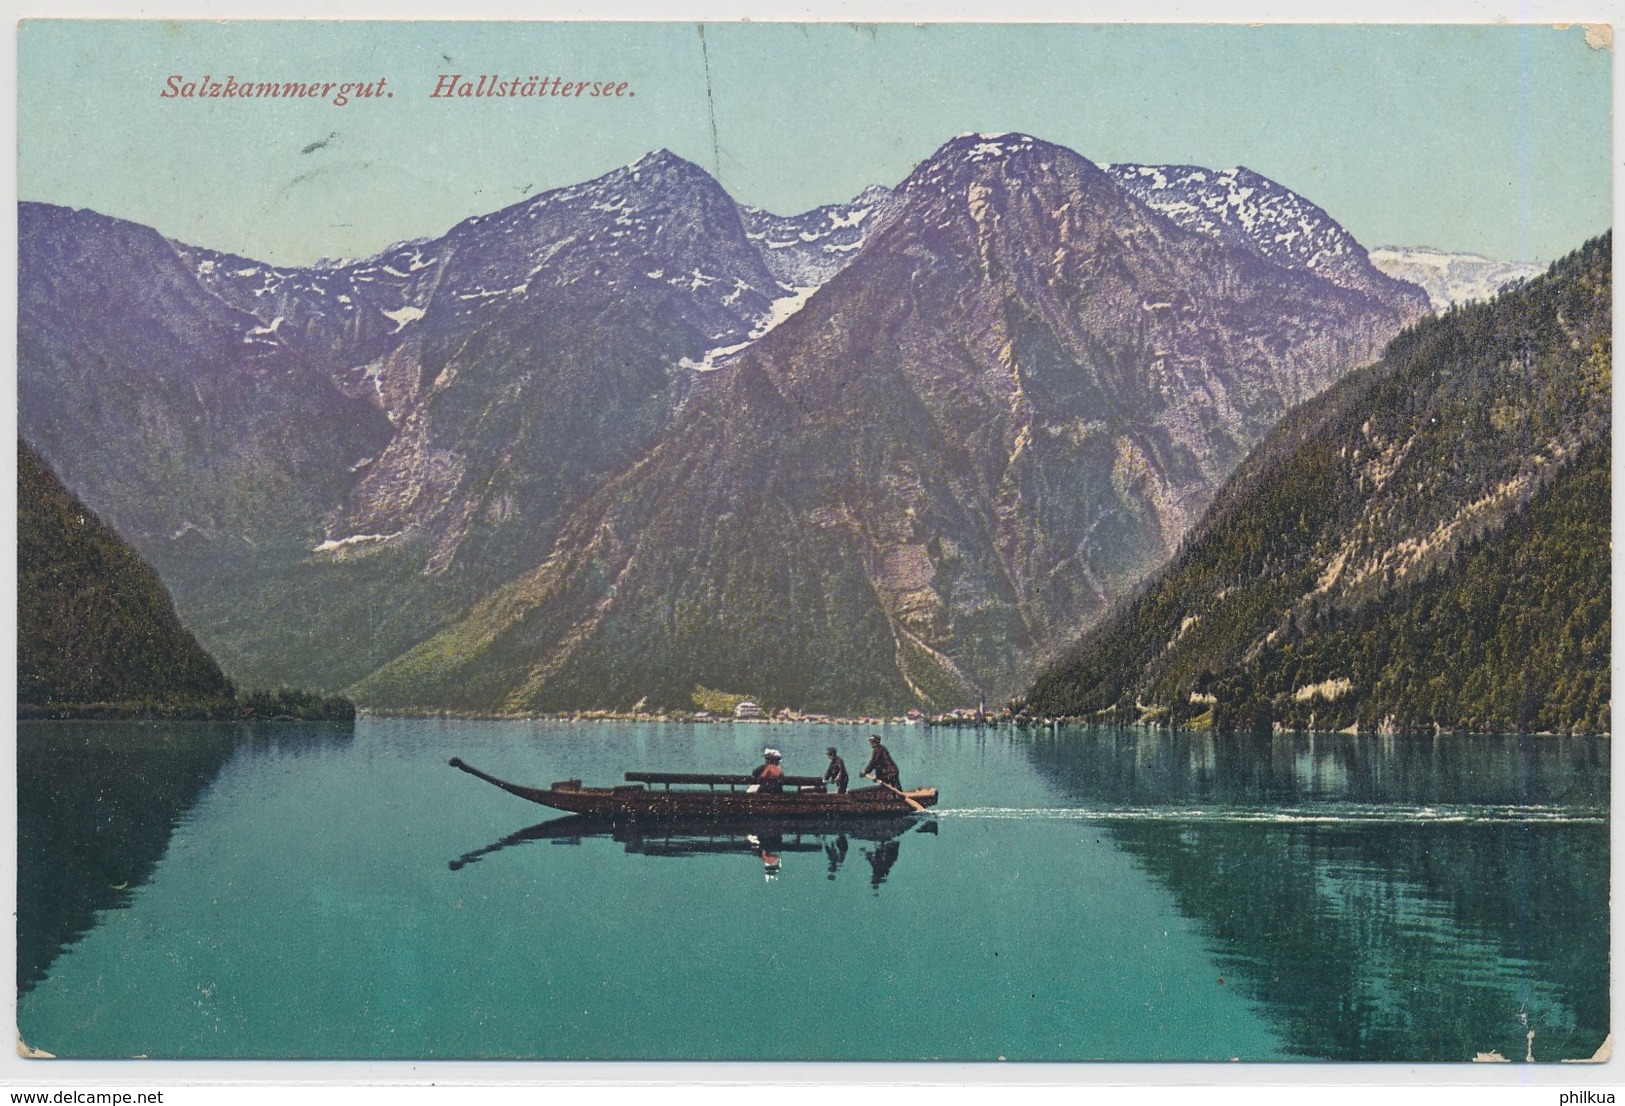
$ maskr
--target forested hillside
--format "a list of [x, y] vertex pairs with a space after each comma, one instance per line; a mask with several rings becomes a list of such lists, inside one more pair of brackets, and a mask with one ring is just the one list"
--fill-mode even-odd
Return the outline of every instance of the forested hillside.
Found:
[[91, 512], [70, 495], [30, 447], [19, 442], [18, 457], [18, 705], [43, 708], [68, 704], [144, 702], [158, 708], [184, 702], [206, 705], [230, 700], [235, 692], [221, 670], [181, 624], [157, 575]]
[[233, 684], [177, 617], [173, 603], [157, 575], [88, 509], [68, 492], [30, 446], [18, 443], [18, 715], [53, 717], [147, 716], [209, 718], [353, 718], [351, 703], [288, 690], [250, 693], [239, 700]]
[[1611, 294], [1611, 235], [1603, 235], [1525, 285], [1410, 328], [1392, 343], [1383, 359], [1298, 410], [1251, 456], [1166, 572], [1038, 679], [1026, 700], [1032, 713], [1229, 728], [1269, 727], [1603, 732], [1609, 730]]

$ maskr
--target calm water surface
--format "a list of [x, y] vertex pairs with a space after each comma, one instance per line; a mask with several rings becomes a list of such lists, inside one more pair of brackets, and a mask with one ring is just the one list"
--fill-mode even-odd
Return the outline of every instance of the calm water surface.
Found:
[[825, 726], [710, 726], [364, 720], [351, 728], [26, 723], [19, 734], [19, 1028], [26, 1043], [60, 1056], [656, 1059], [1245, 1060], [1305, 1059], [1468, 1060], [1481, 1051], [1546, 1060], [1591, 1056], [1608, 1032], [1608, 745], [1604, 739], [1221, 737], [1082, 730], [1049, 733], [891, 726], [883, 731], [909, 785], [937, 785], [943, 800], [929, 818], [778, 838], [713, 827], [594, 833], [447, 767], [450, 755], [515, 782], [618, 781], [626, 769], [745, 772], [770, 740], [792, 774], [820, 774], [829, 743], [859, 767], [868, 730]]

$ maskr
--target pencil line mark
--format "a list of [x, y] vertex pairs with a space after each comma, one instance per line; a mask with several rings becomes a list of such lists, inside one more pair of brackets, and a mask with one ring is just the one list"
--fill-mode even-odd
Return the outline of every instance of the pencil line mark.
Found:
[[708, 54], [704, 24], [696, 24], [702, 50], [702, 61], [704, 69], [708, 106], [713, 147], [713, 173], [719, 180], [721, 176], [720, 163], [720, 149]]

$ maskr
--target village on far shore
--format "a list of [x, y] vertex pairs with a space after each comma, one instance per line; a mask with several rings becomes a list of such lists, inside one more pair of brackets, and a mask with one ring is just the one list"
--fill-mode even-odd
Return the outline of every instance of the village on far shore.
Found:
[[[647, 711], [641, 702], [626, 710], [584, 710], [548, 713], [498, 714], [445, 711], [391, 711], [378, 717], [470, 718], [586, 722], [637, 722], [693, 724], [775, 724], [798, 723], [879, 727], [899, 725], [974, 726], [1032, 724], [1037, 720], [1019, 715], [1011, 705], [993, 711], [983, 706], [958, 708], [929, 714], [913, 708], [899, 715], [834, 715], [783, 708], [769, 711], [752, 699], [741, 699], [729, 709], [669, 710]], [[363, 710], [359, 714], [366, 717], [370, 712]]]

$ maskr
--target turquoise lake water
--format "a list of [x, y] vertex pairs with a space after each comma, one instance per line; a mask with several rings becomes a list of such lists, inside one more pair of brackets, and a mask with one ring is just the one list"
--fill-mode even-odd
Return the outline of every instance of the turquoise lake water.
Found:
[[785, 751], [787, 772], [820, 775], [829, 743], [858, 768], [869, 731], [847, 727], [366, 720], [352, 727], [25, 723], [19, 731], [19, 1031], [28, 1045], [63, 1057], [882, 1060], [1469, 1060], [1483, 1051], [1544, 1061], [1592, 1056], [1608, 1032], [1608, 741], [1503, 737], [1216, 736], [1128, 731], [884, 728], [906, 786], [937, 785], [942, 803], [929, 815], [892, 825], [761, 839], [719, 826], [595, 834], [446, 766], [450, 755], [516, 783], [618, 782], [626, 770], [746, 772], [768, 742]]

